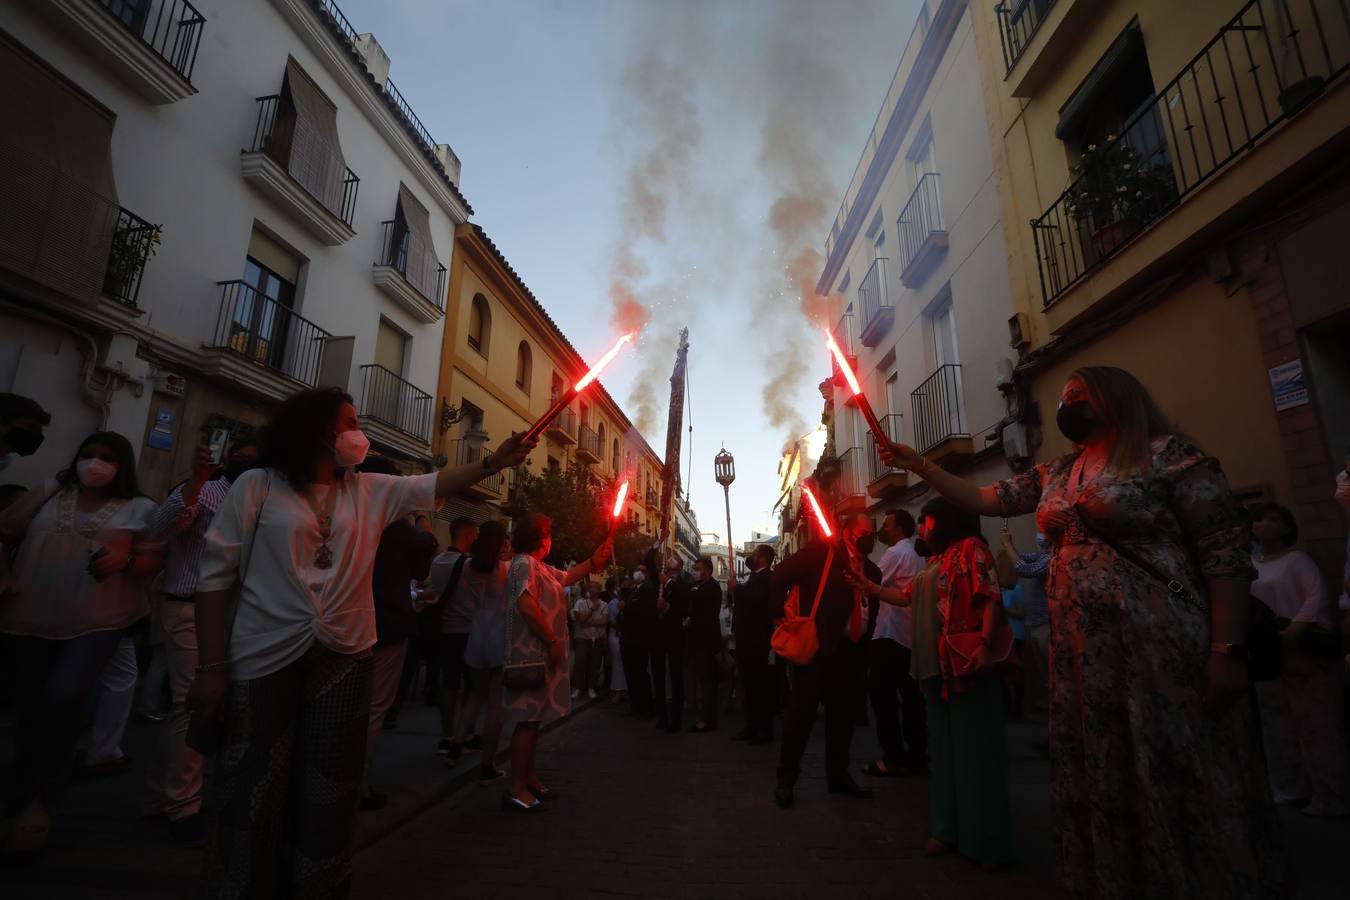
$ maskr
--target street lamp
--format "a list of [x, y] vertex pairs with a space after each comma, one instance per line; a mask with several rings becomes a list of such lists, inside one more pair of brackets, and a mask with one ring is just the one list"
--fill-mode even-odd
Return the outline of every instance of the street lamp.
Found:
[[729, 485], [735, 480], [734, 457], [723, 447], [715, 457], [714, 461], [716, 481], [723, 486], [726, 509], [728, 544], [728, 592], [733, 591], [735, 583], [735, 571], [734, 562], [735, 554], [732, 536], [729, 503]]

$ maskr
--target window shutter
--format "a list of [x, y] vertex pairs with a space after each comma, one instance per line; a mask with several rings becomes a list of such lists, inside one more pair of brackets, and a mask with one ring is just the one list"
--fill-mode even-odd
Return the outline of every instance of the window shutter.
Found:
[[0, 104], [11, 124], [0, 135], [0, 266], [92, 306], [97, 304], [103, 285], [120, 208], [111, 165], [111, 139], [115, 116], [4, 33], [0, 31]]
[[415, 197], [405, 185], [400, 183], [398, 197], [398, 214], [406, 229], [407, 237], [406, 269], [404, 275], [423, 295], [439, 306], [443, 299], [436, 297], [439, 265], [432, 240], [428, 211]]
[[343, 182], [346, 168], [338, 137], [336, 122], [337, 108], [293, 58], [288, 58], [283, 84], [283, 97], [287, 99], [294, 112], [294, 123], [286, 163], [289, 173], [330, 211], [340, 215]]

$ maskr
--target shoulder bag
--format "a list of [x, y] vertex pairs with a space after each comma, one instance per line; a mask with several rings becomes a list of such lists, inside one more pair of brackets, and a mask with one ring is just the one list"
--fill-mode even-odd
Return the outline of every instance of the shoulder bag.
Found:
[[[788, 605], [792, 608], [774, 631], [771, 640], [771, 647], [776, 654], [794, 664], [801, 666], [809, 665], [819, 652], [819, 638], [815, 619], [834, 558], [835, 548], [831, 542], [810, 614], [804, 617], [799, 614], [799, 602], [790, 601]], [[793, 588], [793, 594], [797, 593], [798, 588]]]
[[519, 618], [519, 597], [508, 598], [505, 637], [507, 652], [503, 673], [503, 685], [508, 689], [518, 691], [537, 689], [543, 687], [547, 679], [547, 651], [541, 656], [522, 659], [516, 658], [515, 637], [516, 624]]
[[[1244, 642], [1248, 653], [1248, 670], [1252, 681], [1268, 681], [1279, 677], [1284, 668], [1284, 651], [1277, 622], [1273, 612], [1261, 600], [1248, 596], [1247, 622]], [[1155, 582], [1165, 587], [1176, 600], [1202, 607], [1202, 602], [1180, 581], [1162, 572], [1149, 561], [1131, 549], [1113, 541], [1099, 530], [1075, 507], [1076, 511], [1086, 533], [1112, 549], [1122, 558], [1147, 575]]]

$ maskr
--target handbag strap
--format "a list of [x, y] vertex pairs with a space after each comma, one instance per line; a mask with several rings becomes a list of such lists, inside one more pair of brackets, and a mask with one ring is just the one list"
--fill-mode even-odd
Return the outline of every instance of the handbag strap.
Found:
[[1185, 601], [1194, 601], [1194, 594], [1180, 581], [1167, 575], [1145, 558], [1131, 549], [1114, 541], [1099, 530], [1082, 512], [1075, 503], [1073, 508], [1087, 534], [1109, 547], [1124, 559], [1165, 587], [1173, 596]]
[[829, 546], [825, 563], [818, 586], [809, 616], [813, 621], [820, 606], [820, 602], [830, 571], [833, 562], [835, 551], [835, 546], [833, 542]]

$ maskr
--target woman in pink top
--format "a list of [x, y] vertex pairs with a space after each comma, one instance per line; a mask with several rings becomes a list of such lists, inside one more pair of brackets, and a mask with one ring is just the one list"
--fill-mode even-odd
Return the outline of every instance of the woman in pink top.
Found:
[[1257, 683], [1268, 769], [1277, 804], [1302, 806], [1305, 814], [1317, 817], [1340, 817], [1350, 814], [1350, 768], [1347, 764], [1345, 731], [1341, 716], [1340, 637], [1336, 630], [1335, 606], [1319, 568], [1309, 555], [1295, 548], [1299, 528], [1290, 510], [1272, 503], [1258, 512], [1251, 529], [1262, 550], [1254, 561], [1258, 574], [1250, 593], [1270, 607], [1283, 627], [1281, 632], [1286, 652], [1285, 670], [1277, 680]]

